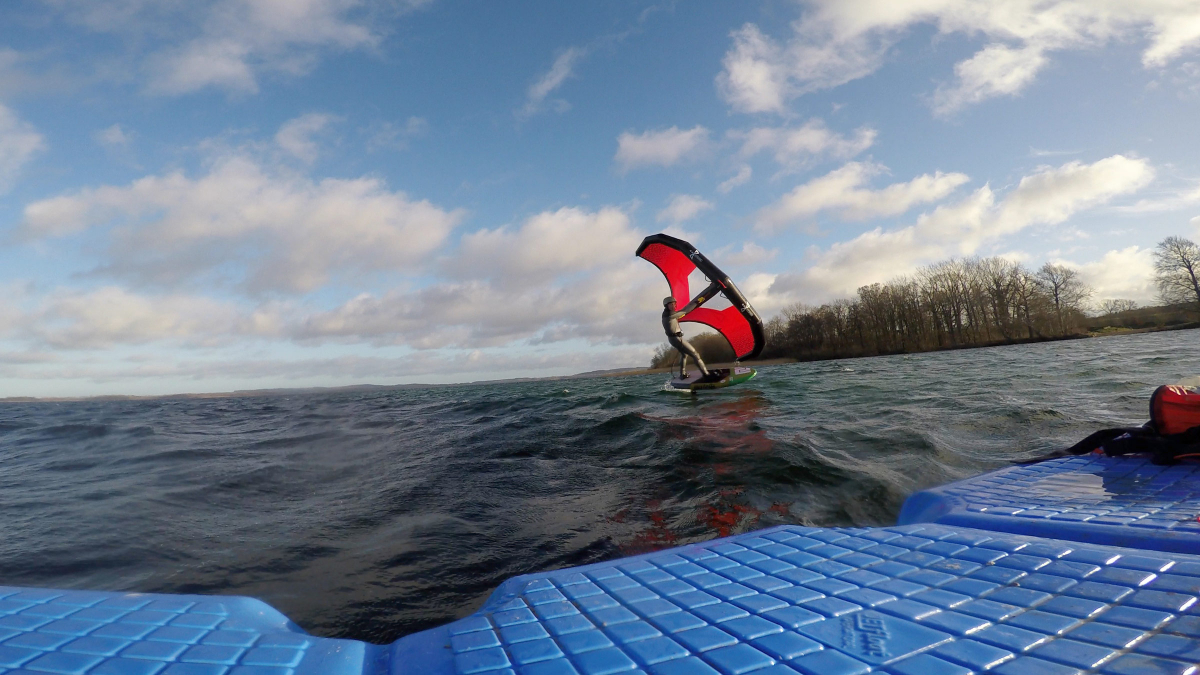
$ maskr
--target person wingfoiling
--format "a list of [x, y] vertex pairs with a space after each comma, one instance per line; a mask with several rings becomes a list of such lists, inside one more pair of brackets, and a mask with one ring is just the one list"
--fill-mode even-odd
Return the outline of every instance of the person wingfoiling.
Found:
[[704, 379], [711, 379], [713, 375], [708, 369], [698, 352], [690, 343], [683, 339], [683, 333], [679, 324], [679, 320], [702, 305], [720, 290], [720, 285], [714, 282], [681, 309], [676, 311], [676, 299], [672, 296], [665, 297], [663, 301], [664, 308], [662, 316], [662, 322], [668, 341], [681, 354], [680, 367], [680, 378], [687, 378], [686, 365], [687, 360], [690, 356], [702, 373]]
[[[693, 246], [685, 241], [662, 233], [649, 235], [637, 249], [635, 256], [645, 259], [661, 271], [671, 289], [671, 296], [662, 300], [662, 328], [666, 329], [667, 341], [685, 357], [691, 357], [704, 375], [711, 372], [693, 347], [683, 340], [683, 331], [678, 329], [680, 323], [701, 323], [714, 330], [731, 345], [734, 360], [756, 358], [766, 343], [762, 320], [731, 278]], [[677, 303], [684, 303], [691, 295], [688, 283], [688, 276], [698, 270], [708, 281], [708, 287], [682, 307], [677, 307]], [[720, 294], [731, 305], [718, 310], [700, 306]], [[685, 364], [681, 364], [685, 381], [686, 375]]]

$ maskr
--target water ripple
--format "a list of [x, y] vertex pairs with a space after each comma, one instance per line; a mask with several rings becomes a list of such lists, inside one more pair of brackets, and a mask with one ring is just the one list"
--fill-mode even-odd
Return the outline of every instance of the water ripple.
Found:
[[1097, 427], [1141, 423], [1152, 387], [1200, 373], [1194, 330], [1059, 343], [768, 367], [746, 386], [691, 399], [660, 391], [663, 375], [268, 397], [9, 404], [0, 406], [0, 510], [0, 583], [78, 588], [254, 595], [268, 600], [314, 633], [382, 642], [471, 613], [496, 585], [512, 575], [593, 562], [787, 522], [828, 526], [890, 524], [908, 493], [1071, 444]]

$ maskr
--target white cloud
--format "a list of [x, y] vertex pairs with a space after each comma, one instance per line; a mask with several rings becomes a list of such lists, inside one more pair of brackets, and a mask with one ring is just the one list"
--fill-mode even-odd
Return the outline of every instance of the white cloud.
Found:
[[1200, 216], [1196, 216], [1189, 220], [1189, 224], [1197, 231], [1195, 236], [1200, 237]]
[[933, 98], [934, 112], [943, 115], [951, 114], [968, 105], [999, 96], [1016, 94], [1033, 81], [1038, 73], [1048, 62], [1043, 50], [1037, 47], [1015, 49], [1002, 44], [991, 44], [969, 59], [955, 65], [955, 71], [958, 81], [952, 86], [939, 88]]
[[114, 124], [109, 127], [98, 131], [93, 134], [95, 141], [106, 148], [115, 149], [119, 149], [127, 147], [132, 139], [132, 134], [127, 132], [118, 124]]
[[618, 148], [615, 158], [623, 170], [644, 166], [661, 166], [668, 167], [695, 156], [704, 150], [708, 142], [709, 130], [701, 125], [688, 130], [680, 130], [676, 125], [667, 129], [655, 131], [647, 131], [636, 135], [631, 132], [623, 132], [618, 139]]
[[1096, 302], [1108, 299], [1131, 299], [1143, 304], [1157, 304], [1157, 288], [1154, 281], [1154, 274], [1152, 250], [1131, 246], [1124, 249], [1108, 251], [1098, 260], [1081, 264], [1066, 260], [1057, 259], [1052, 262], [1069, 266], [1078, 270], [1080, 279], [1094, 289], [1092, 300]]
[[206, 8], [197, 36], [183, 41], [181, 46], [157, 54], [149, 61], [151, 91], [169, 94], [184, 94], [215, 86], [232, 92], [253, 93], [258, 91], [258, 74], [265, 72], [301, 74], [311, 71], [323, 50], [349, 50], [373, 47], [379, 42], [379, 34], [367, 23], [362, 11], [367, 4], [361, 0], [217, 0]]
[[780, 47], [767, 37], [754, 24], [748, 24], [733, 33], [734, 48], [726, 54], [723, 61], [724, 69], [717, 79], [718, 88], [723, 96], [734, 108], [743, 112], [779, 112], [783, 110], [787, 99], [791, 97], [786, 69], [779, 66], [783, 59]]
[[276, 145], [286, 153], [308, 164], [315, 162], [319, 153], [317, 144], [312, 137], [338, 118], [330, 114], [309, 113], [285, 122], [277, 132], [274, 138]]
[[[529, 87], [525, 104], [518, 112], [518, 117], [527, 118], [541, 111], [546, 103], [546, 98], [561, 86], [571, 76], [576, 65], [587, 53], [585, 49], [577, 47], [571, 47], [560, 54], [555, 60], [548, 71]], [[558, 101], [556, 107], [560, 112], [566, 110], [569, 106], [566, 101]]]
[[1192, 206], [1200, 201], [1200, 186], [1194, 184], [1153, 198], [1140, 199], [1133, 204], [1116, 207], [1116, 211], [1135, 214], [1177, 211]]
[[503, 285], [526, 285], [544, 283], [562, 274], [572, 275], [626, 262], [632, 255], [642, 237], [631, 229], [628, 215], [615, 207], [607, 207], [595, 212], [574, 208], [564, 208], [540, 213], [531, 217], [515, 230], [506, 226], [494, 229], [483, 229], [464, 235], [458, 253], [447, 262], [447, 267], [457, 276], [464, 278], [490, 278]]
[[731, 135], [742, 140], [741, 157], [748, 158], [764, 151], [770, 151], [778, 164], [786, 166], [814, 158], [825, 156], [841, 159], [849, 159], [868, 149], [874, 142], [877, 135], [876, 130], [866, 127], [856, 130], [851, 138], [832, 131], [819, 119], [813, 119], [796, 128], [780, 127], [776, 128], [766, 127], [754, 128], [745, 132], [736, 132]]
[[[771, 273], [753, 273], [738, 283], [739, 288], [750, 302], [762, 316], [767, 316], [799, 301], [812, 302], [812, 297], [800, 297], [792, 288], [787, 275], [782, 275]], [[775, 284], [777, 280], [781, 280], [779, 284]]]
[[662, 341], [657, 318], [665, 285], [658, 271], [632, 255], [642, 235], [631, 229], [627, 214], [611, 206], [592, 212], [573, 207], [535, 214], [517, 228], [486, 229], [464, 236], [459, 250], [443, 264], [450, 278], [419, 288], [401, 289], [380, 295], [366, 293], [332, 310], [311, 314], [287, 329], [296, 339], [314, 341], [344, 340], [406, 345], [420, 349], [493, 347], [523, 342], [540, 344], [580, 339], [596, 344], [647, 344]]
[[959, 173], [945, 173], [926, 174], [904, 183], [897, 183], [879, 190], [863, 187], [868, 179], [885, 171], [885, 167], [869, 163], [851, 162], [837, 170], [798, 186], [774, 203], [762, 209], [756, 216], [755, 225], [757, 230], [768, 233], [788, 225], [804, 222], [823, 211], [833, 211], [844, 220], [860, 220], [900, 214], [919, 204], [938, 201], [969, 180], [966, 175]]
[[779, 253], [778, 249], [767, 249], [753, 242], [744, 242], [740, 250], [732, 252], [718, 252], [717, 256], [723, 264], [738, 266], [754, 266], [773, 260]]
[[45, 146], [44, 138], [33, 126], [17, 117], [10, 109], [0, 103], [0, 194], [6, 193], [12, 186], [23, 167], [40, 151], [44, 150]]
[[[517, 229], [485, 230], [465, 239], [455, 262], [446, 266], [452, 276], [419, 287], [403, 283], [382, 294], [364, 293], [330, 309], [311, 306], [316, 298], [298, 301], [266, 301], [253, 308], [186, 293], [141, 293], [113, 286], [87, 291], [63, 289], [37, 296], [20, 289], [0, 295], [0, 337], [14, 335], [39, 348], [91, 350], [161, 342], [189, 347], [245, 345], [247, 338], [291, 342], [310, 347], [331, 343], [403, 346], [425, 350], [493, 348], [579, 340], [591, 344], [654, 344], [662, 338], [657, 320], [664, 283], [655, 269], [631, 255], [641, 237], [628, 228], [628, 216], [611, 206], [594, 213], [572, 208], [535, 215]], [[480, 364], [479, 371], [497, 371], [493, 365]]]
[[694, 218], [703, 212], [714, 209], [714, 204], [696, 195], [677, 194], [672, 196], [667, 206], [656, 215], [656, 222], [667, 222], [677, 225]]
[[812, 302], [848, 295], [861, 285], [885, 281], [899, 275], [910, 273], [920, 266], [951, 256], [974, 254], [983, 245], [1035, 225], [1055, 225], [1066, 221], [1074, 214], [1144, 187], [1153, 178], [1154, 172], [1148, 161], [1116, 155], [1090, 164], [1072, 162], [1057, 168], [1046, 168], [1025, 178], [998, 203], [990, 187], [984, 186], [958, 202], [941, 206], [919, 217], [914, 225], [887, 231], [877, 228], [816, 254], [812, 266], [800, 273], [781, 275], [772, 283], [771, 293]]
[[182, 295], [146, 296], [133, 293], [118, 287], [108, 286], [88, 291], [59, 290], [39, 299], [38, 309], [23, 316], [21, 331], [38, 344], [57, 349], [92, 349], [109, 347], [120, 344], [140, 344], [162, 340], [176, 340], [191, 344], [210, 344], [231, 338], [252, 328], [235, 307], [202, 296]]
[[1106, 202], [1119, 195], [1131, 193], [1144, 187], [1154, 178], [1155, 172], [1149, 162], [1143, 159], [1115, 155], [1090, 164], [1074, 161], [1057, 168], [1044, 168], [1039, 172], [1023, 178], [1016, 189], [1006, 197], [990, 226], [995, 235], [1014, 233], [1032, 224], [1057, 224], [1065, 221], [1076, 212]]
[[[559, 280], [520, 285], [505, 279], [491, 281], [482, 279], [439, 283], [426, 288], [388, 293], [381, 296], [365, 294], [331, 311], [312, 315], [293, 331], [297, 339], [323, 341], [340, 338], [354, 341], [371, 340], [381, 344], [403, 344], [420, 349], [493, 347], [521, 342], [540, 344], [581, 338], [592, 343], [654, 343], [661, 340], [661, 329], [657, 321], [664, 284], [658, 272], [640, 260], [608, 264], [574, 279], [564, 274]], [[629, 248], [624, 257], [631, 257]]]
[[22, 229], [26, 238], [61, 237], [90, 228], [110, 228], [111, 244], [99, 273], [128, 278], [142, 284], [170, 285], [201, 278], [234, 281], [250, 292], [304, 292], [316, 289], [336, 275], [412, 268], [423, 263], [463, 218], [462, 211], [450, 211], [387, 189], [379, 179], [327, 179], [317, 182], [298, 177], [277, 175], [247, 157], [234, 155], [218, 161], [207, 175], [193, 179], [179, 173], [145, 177], [125, 186], [91, 188], [27, 205]]
[[723, 194], [727, 194], [735, 188], [748, 182], [752, 176], [752, 168], [746, 164], [742, 164], [738, 169], [736, 174], [718, 185], [717, 190]]
[[[133, 286], [57, 290], [39, 295], [0, 293], [0, 336], [25, 342], [30, 349], [99, 350], [154, 343], [177, 348], [241, 349], [252, 340], [309, 347], [332, 343], [423, 350], [521, 348], [574, 341], [594, 345], [633, 345], [641, 364], [662, 336], [657, 320], [665, 284], [656, 269], [632, 255], [643, 235], [632, 228], [629, 215], [618, 208], [565, 208], [536, 214], [518, 224], [469, 233], [438, 262], [435, 252], [461, 214], [409, 199], [372, 181], [314, 181], [275, 174], [241, 155], [215, 162], [210, 172], [197, 178], [176, 174], [146, 177], [126, 186], [103, 186], [34, 203], [27, 207], [23, 234], [28, 238], [65, 237], [90, 229], [87, 240], [112, 240], [107, 249], [99, 248], [100, 274], [132, 280]], [[341, 287], [325, 287], [322, 293], [286, 299], [257, 295], [259, 291], [311, 292], [332, 277], [374, 270], [386, 275], [387, 289], [328, 304]], [[212, 283], [228, 277], [252, 291], [250, 297], [230, 298]], [[491, 355], [474, 368], [482, 373], [498, 371]], [[514, 363], [536, 363], [533, 357], [520, 357]], [[422, 259], [438, 263], [420, 268]]]
[[956, 82], [941, 86], [933, 98], [934, 109], [943, 115], [991, 97], [1017, 94], [1032, 82], [1053, 52], [1098, 47], [1113, 41], [1144, 40], [1142, 63], [1147, 68], [1163, 66], [1200, 44], [1200, 5], [1174, 0], [1143, 0], [1136, 2], [1081, 0], [806, 0], [803, 16], [792, 24], [791, 35], [783, 42], [772, 39], [751, 23], [733, 33], [733, 46], [727, 51], [717, 82], [720, 93], [734, 109], [744, 112], [783, 112], [789, 100], [809, 92], [835, 87], [874, 72], [883, 64], [891, 46], [915, 26], [932, 24], [941, 35], [983, 36], [988, 42], [981, 50], [955, 67]]

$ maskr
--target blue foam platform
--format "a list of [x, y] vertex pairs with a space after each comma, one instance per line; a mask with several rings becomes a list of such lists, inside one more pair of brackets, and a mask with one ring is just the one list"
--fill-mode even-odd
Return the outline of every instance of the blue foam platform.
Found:
[[311, 637], [266, 603], [251, 598], [179, 595], [131, 594], [0, 587], [0, 674], [59, 673], [70, 675], [284, 675], [307, 673], [335, 675], [363, 673], [384, 648], [353, 641]]
[[871, 529], [823, 529], [786, 526], [606, 563], [514, 578], [502, 585], [476, 614], [442, 627], [408, 636], [387, 647], [307, 636], [276, 611], [252, 599], [5, 589], [0, 592], [0, 673], [95, 675], [235, 675], [384, 674], [597, 675], [612, 673], [763, 675], [856, 675], [878, 671], [895, 675], [963, 675], [984, 671], [1007, 675], [1052, 675], [1074, 673], [1191, 675], [1200, 659], [1200, 556], [1141, 551], [930, 524]]
[[999, 531], [1154, 550], [1200, 554], [1200, 463], [1157, 466], [1141, 456], [1119, 457], [1088, 455], [1008, 468], [914, 494], [905, 503], [899, 519], [900, 524], [932, 522]]

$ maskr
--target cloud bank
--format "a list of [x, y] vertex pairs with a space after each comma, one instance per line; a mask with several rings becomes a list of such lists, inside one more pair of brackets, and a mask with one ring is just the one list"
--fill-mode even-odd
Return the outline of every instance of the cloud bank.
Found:
[[1088, 164], [1073, 162], [1054, 168], [1046, 168], [1023, 178], [1015, 188], [999, 199], [989, 186], [983, 186], [959, 201], [943, 205], [919, 217], [914, 225], [891, 230], [876, 228], [818, 253], [810, 267], [801, 272], [778, 275], [764, 291], [764, 302], [777, 306], [796, 299], [812, 302], [850, 295], [860, 286], [910, 273], [921, 266], [950, 256], [974, 255], [982, 246], [1036, 225], [1054, 225], [1064, 222], [1074, 214], [1142, 188], [1154, 178], [1154, 171], [1147, 160], [1116, 155]]
[[391, 191], [375, 178], [313, 180], [277, 172], [248, 157], [236, 155], [218, 160], [206, 175], [194, 178], [178, 173], [143, 177], [126, 186], [103, 186], [31, 203], [25, 208], [21, 234], [28, 239], [62, 238], [93, 229], [104, 229], [112, 240], [96, 274], [125, 279], [142, 286], [171, 287], [200, 280], [229, 283], [251, 294], [311, 292], [337, 276], [418, 266], [440, 247], [465, 214], [461, 211], [443, 209], [425, 200], [413, 200], [403, 193]]
[[877, 191], [863, 186], [869, 179], [886, 171], [884, 166], [868, 163], [852, 162], [828, 174], [798, 186], [775, 202], [759, 211], [754, 224], [758, 231], [765, 233], [776, 231], [788, 225], [803, 224], [817, 214], [826, 211], [831, 211], [843, 220], [856, 221], [901, 214], [920, 204], [939, 201], [970, 179], [966, 175], [959, 173], [945, 173], [926, 174], [904, 183], [896, 183]]
[[1200, 5], [1172, 0], [1145, 0], [1137, 2], [1089, 0], [805, 0], [802, 14], [782, 41], [771, 37], [754, 24], [747, 24], [731, 34], [733, 44], [723, 59], [723, 68], [716, 80], [718, 91], [735, 111], [750, 113], [783, 113], [792, 99], [811, 92], [832, 88], [874, 73], [885, 63], [890, 49], [916, 27], [931, 24], [939, 34], [982, 37], [986, 44], [974, 55], [954, 66], [954, 77], [937, 88], [930, 101], [935, 112], [944, 116], [993, 97], [1017, 95], [1033, 82], [1057, 52], [1098, 48], [1115, 41], [1142, 41], [1142, 65], [1148, 69], [1159, 68], [1200, 46]]

